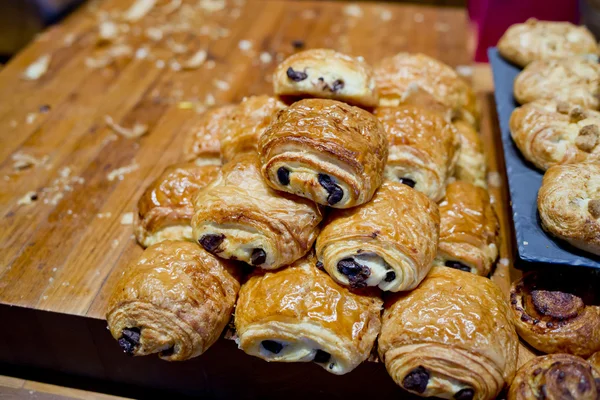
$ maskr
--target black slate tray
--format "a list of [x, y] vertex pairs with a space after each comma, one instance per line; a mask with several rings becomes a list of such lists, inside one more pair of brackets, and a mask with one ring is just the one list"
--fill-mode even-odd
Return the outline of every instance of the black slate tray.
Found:
[[600, 257], [587, 253], [575, 248], [567, 243], [554, 238], [545, 232], [541, 227], [537, 210], [537, 195], [543, 176], [543, 172], [538, 170], [523, 157], [511, 138], [509, 127], [509, 122], [512, 111], [518, 106], [513, 96], [513, 83], [520, 69], [502, 58], [496, 48], [489, 48], [488, 54], [493, 73], [496, 104], [502, 139], [517, 245], [517, 252], [515, 266], [521, 269], [530, 269], [534, 267], [539, 267], [543, 264], [600, 268]]

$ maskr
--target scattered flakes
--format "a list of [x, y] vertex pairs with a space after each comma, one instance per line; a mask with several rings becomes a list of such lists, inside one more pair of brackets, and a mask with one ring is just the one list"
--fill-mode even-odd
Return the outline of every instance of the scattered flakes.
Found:
[[529, 244], [528, 241], [523, 241], [523, 245], [527, 246]]
[[383, 21], [389, 21], [391, 20], [393, 15], [392, 14], [389, 10], [385, 9], [382, 9], [379, 14], [380, 19]]
[[155, 64], [156, 68], [161, 69], [163, 69], [164, 68], [166, 64], [164, 60], [157, 60]]
[[499, 264], [503, 265], [504, 266], [509, 266], [510, 264], [510, 260], [506, 258], [500, 258], [499, 260]]
[[131, 22], [137, 21], [147, 14], [154, 6], [157, 0], [136, 0], [134, 4], [132, 4], [130, 8], [126, 11], [124, 15], [124, 19]]
[[182, 0], [170, 0], [172, 1], [168, 4], [162, 7], [161, 12], [161, 14], [166, 15], [170, 14], [177, 10], [181, 6], [182, 2]]
[[118, 247], [120, 243], [118, 239], [114, 239], [111, 244], [111, 248], [114, 249]]
[[271, 63], [273, 58], [272, 58], [271, 54], [267, 52], [262, 52], [259, 57], [261, 62], [264, 64], [266, 64]]
[[213, 12], [220, 11], [224, 9], [226, 5], [224, 0], [200, 0], [199, 4], [202, 9], [208, 12]]
[[184, 44], [176, 42], [172, 39], [168, 39], [166, 43], [167, 46], [173, 53], [178, 54], [182, 54], [187, 52], [188, 50], [188, 46]]
[[356, 17], [358, 18], [363, 16], [363, 12], [361, 7], [355, 4], [351, 4], [344, 7], [344, 14], [347, 16], [352, 17]]
[[445, 33], [450, 31], [450, 25], [446, 23], [440, 22], [436, 22], [434, 25], [434, 27], [436, 31]]
[[28, 80], [36, 80], [40, 78], [47, 72], [49, 65], [51, 61], [51, 55], [42, 55], [35, 61], [27, 67], [22, 76], [23, 79]]
[[414, 22], [419, 23], [425, 22], [424, 21], [424, 15], [421, 13], [415, 13], [413, 16], [413, 18]]
[[29, 191], [22, 197], [17, 201], [17, 205], [28, 205], [38, 200], [38, 194], [34, 191]]
[[33, 112], [32, 113], [28, 113], [26, 117], [26, 122], [27, 124], [31, 124], [34, 123], [37, 118], [38, 114]]
[[149, 53], [149, 51], [147, 47], [141, 47], [136, 50], [135, 57], [137, 59], [145, 59], [148, 57]]
[[208, 93], [205, 98], [205, 105], [210, 106], [214, 106], [216, 103], [216, 101], [214, 97], [211, 93]]
[[252, 49], [253, 45], [249, 40], [241, 40], [238, 44], [239, 49], [243, 51], [248, 51]]
[[135, 162], [131, 164], [120, 168], [115, 169], [108, 173], [107, 178], [109, 181], [113, 181], [117, 179], [121, 181], [123, 180], [125, 175], [130, 173], [138, 169], [139, 165]]
[[225, 91], [230, 89], [230, 85], [228, 82], [221, 80], [217, 80], [219, 79], [213, 81], [214, 85], [220, 90]]
[[111, 116], [107, 115], [106, 114], [105, 119], [106, 124], [114, 131], [127, 139], [131, 139], [140, 137], [147, 133], [148, 129], [147, 125], [136, 122], [132, 128], [126, 128], [122, 126], [115, 123]]
[[87, 57], [85, 61], [86, 66], [90, 68], [102, 68], [112, 63], [116, 59], [122, 57], [131, 56], [133, 52], [132, 48], [130, 46], [123, 44], [113, 46], [103, 53], [96, 58], [92, 57]]
[[154, 27], [150, 27], [146, 29], [145, 34], [148, 38], [152, 40], [157, 42], [163, 39], [163, 32], [161, 29]]
[[490, 171], [488, 174], [487, 178], [489, 186], [496, 187], [496, 188], [501, 187], [502, 183], [500, 174], [496, 171]]
[[82, 184], [86, 181], [84, 178], [77, 176], [71, 176], [72, 171], [70, 167], [66, 166], [59, 170], [59, 177], [54, 180], [49, 187], [43, 188], [41, 191], [48, 195], [44, 197], [43, 203], [46, 204], [56, 205], [64, 197], [64, 193], [73, 191], [73, 186], [76, 184]]
[[72, 209], [68, 209], [67, 212], [68, 215], [73, 215], [73, 213]]
[[313, 19], [315, 18], [317, 14], [316, 13], [313, 9], [306, 9], [301, 13], [301, 17], [308, 20]]
[[77, 38], [75, 33], [67, 33], [63, 39], [63, 44], [68, 47], [69, 47], [75, 42], [76, 38]]
[[98, 213], [96, 214], [97, 218], [102, 219], [109, 218], [113, 215], [112, 214], [111, 212], [106, 212], [104, 213]]
[[121, 225], [130, 225], [132, 224], [134, 219], [134, 215], [133, 212], [129, 212], [124, 214], [123, 214], [120, 221]]
[[206, 61], [207, 57], [207, 52], [204, 50], [199, 50], [194, 54], [183, 64], [183, 68], [188, 70], [191, 69], [195, 69], [200, 67]]
[[41, 158], [37, 158], [34, 156], [20, 152], [18, 152], [12, 155], [12, 159], [14, 162], [13, 169], [17, 171], [23, 170], [31, 167], [45, 164], [48, 160], [49, 156], [47, 155]]
[[118, 27], [114, 22], [110, 21], [102, 21], [99, 26], [98, 43], [105, 43], [114, 41], [118, 36]]
[[16, 128], [18, 126], [18, 122], [15, 120], [11, 120], [10, 123], [10, 127], [12, 128]]
[[169, 62], [169, 67], [174, 71], [180, 71], [182, 68], [181, 64], [177, 61], [176, 60], [172, 60], [170, 61]]
[[205, 68], [211, 70], [209, 69], [213, 69], [216, 65], [216, 62], [213, 60], [207, 60], [205, 64]]
[[456, 68], [456, 72], [460, 75], [464, 77], [471, 77], [473, 74], [473, 67], [469, 65], [458, 65]]

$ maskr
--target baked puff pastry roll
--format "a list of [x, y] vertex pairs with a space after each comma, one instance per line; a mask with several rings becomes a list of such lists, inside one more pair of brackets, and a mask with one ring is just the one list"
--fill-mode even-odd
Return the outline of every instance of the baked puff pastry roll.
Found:
[[221, 164], [220, 157], [220, 136], [224, 126], [231, 112], [235, 109], [236, 105], [226, 105], [210, 109], [203, 114], [185, 137], [183, 145], [183, 153], [186, 161], [190, 161], [197, 160], [198, 163], [213, 163], [219, 165]]
[[273, 76], [274, 90], [275, 94], [282, 96], [309, 97], [333, 99], [363, 107], [375, 107], [378, 102], [378, 97], [374, 75], [372, 68], [366, 63], [362, 57], [355, 58], [329, 49], [311, 49], [296, 53], [284, 60], [276, 69]]
[[383, 301], [370, 292], [354, 293], [335, 283], [327, 274], [316, 267], [314, 257], [307, 257], [298, 261], [288, 268], [251, 276], [241, 289], [235, 312], [235, 325], [238, 337], [238, 346], [246, 353], [268, 361], [281, 362], [315, 362], [329, 372], [338, 375], [347, 374], [368, 358], [381, 327], [380, 314]]
[[246, 97], [242, 102], [229, 112], [220, 131], [221, 158], [223, 163], [230, 161], [237, 153], [256, 152], [258, 140], [265, 130], [271, 123], [277, 112], [287, 107], [286, 105], [277, 98], [265, 95]]
[[368, 202], [382, 182], [385, 163], [388, 156], [388, 145], [382, 125], [371, 113], [338, 101], [322, 99], [305, 99], [295, 103], [281, 112], [261, 137], [258, 149], [264, 178], [270, 186], [277, 190], [292, 193], [335, 208], [349, 208]]
[[584, 164], [573, 164], [559, 165], [552, 167], [545, 173], [538, 195], [537, 205], [541, 223], [543, 229], [558, 238], [566, 241], [573, 246], [596, 255], [600, 255], [600, 164], [582, 163]]
[[199, 191], [195, 199], [195, 214], [192, 221], [193, 235], [204, 249], [222, 258], [239, 260], [264, 269], [274, 269], [289, 264], [305, 255], [311, 248], [319, 232], [318, 226], [322, 219], [321, 209], [312, 201], [273, 190], [263, 181], [255, 154], [239, 154], [230, 162], [222, 167], [221, 173], [210, 185]]
[[499, 40], [497, 47], [502, 56], [515, 64], [523, 67], [536, 60], [542, 60], [558, 58], [566, 58], [580, 55], [593, 54], [598, 54], [597, 42], [591, 32], [583, 26], [577, 26], [567, 22], [560, 22], [540, 21], [532, 17], [527, 22], [512, 25]]
[[193, 203], [193, 197], [197, 191], [211, 182], [218, 174], [220, 167], [213, 165], [197, 165], [195, 161], [169, 166], [146, 190], [138, 202], [138, 216], [135, 222], [135, 232], [138, 243], [144, 247], [166, 240], [193, 240], [192, 233], [191, 220], [194, 214]]
[[138, 260], [129, 265], [116, 285], [109, 300], [106, 317], [111, 334], [127, 355], [140, 356], [157, 353], [160, 358], [169, 361], [179, 361], [198, 356], [207, 350], [218, 338], [230, 319], [240, 285], [237, 272], [232, 266], [204, 251], [196, 243], [181, 241], [167, 241], [151, 246], [144, 251]]
[[380, 98], [379, 106], [397, 106], [404, 103], [413, 91], [424, 91], [428, 93], [438, 102], [452, 109], [453, 119], [463, 119], [476, 126], [479, 119], [479, 112], [475, 94], [472, 89], [456, 72], [453, 68], [438, 60], [420, 53], [400, 53], [394, 56], [382, 59], [375, 69], [375, 75]]
[[371, 201], [359, 207], [346, 210], [336, 210], [331, 213], [316, 243], [317, 256], [327, 272], [340, 284], [356, 288], [376, 286], [385, 291], [395, 292], [414, 289], [428, 273], [437, 250], [440, 218], [437, 205], [424, 195], [398, 182], [384, 182]]
[[454, 175], [457, 179], [462, 180], [483, 188], [487, 188], [487, 175], [486, 160], [483, 148], [483, 144], [479, 135], [475, 129], [469, 124], [462, 120], [458, 120], [453, 123], [458, 135], [460, 143], [460, 149], [458, 158], [456, 164]]
[[540, 399], [557, 400], [561, 399], [596, 400], [600, 397], [600, 372], [594, 368], [583, 359], [579, 357], [567, 354], [554, 354], [534, 358], [522, 366], [518, 371], [508, 393], [508, 400], [521, 400]]
[[533, 347], [546, 353], [554, 353], [565, 352], [583, 357], [587, 357], [600, 350], [600, 309], [597, 286], [590, 280], [578, 279], [563, 275], [559, 276], [534, 272], [526, 275], [521, 279], [512, 283], [510, 295], [512, 318], [515, 323], [517, 331], [522, 338]]
[[499, 223], [491, 204], [488, 192], [484, 189], [464, 181], [456, 181], [449, 184], [446, 190], [446, 198], [438, 205], [441, 219], [439, 244], [434, 265], [453, 268], [483, 276], [488, 276], [498, 255], [498, 241]]
[[456, 130], [451, 123], [440, 114], [417, 106], [405, 105], [397, 107], [380, 107], [375, 110], [375, 114], [382, 123], [387, 135], [389, 146], [389, 154], [385, 171], [385, 175], [388, 180], [399, 181], [425, 194], [431, 199], [437, 202], [443, 198], [448, 179], [452, 177], [459, 154], [459, 140]]
[[541, 170], [547, 170], [551, 165], [590, 161], [595, 162], [600, 160], [600, 112], [558, 102], [541, 100], [529, 103], [515, 109], [510, 118], [510, 129], [512, 137], [523, 156]]
[[378, 342], [379, 354], [393, 380], [406, 390], [424, 397], [438, 397], [447, 399], [468, 400], [495, 399], [506, 383], [512, 380], [516, 371], [518, 340], [513, 325], [508, 316], [509, 310], [500, 289], [489, 279], [450, 268], [434, 267], [423, 282], [413, 291], [394, 296], [386, 303], [382, 321], [382, 330]]
[[600, 351], [596, 353], [595, 353], [590, 357], [587, 360], [587, 362], [599, 372], [600, 372]]

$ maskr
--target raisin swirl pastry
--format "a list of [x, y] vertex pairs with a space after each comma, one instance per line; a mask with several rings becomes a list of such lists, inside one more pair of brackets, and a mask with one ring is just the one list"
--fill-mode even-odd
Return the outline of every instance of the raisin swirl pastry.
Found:
[[486, 178], [487, 172], [485, 155], [483, 149], [483, 144], [479, 135], [475, 129], [469, 124], [464, 121], [458, 120], [453, 123], [456, 129], [460, 143], [460, 149], [458, 158], [456, 164], [454, 175], [457, 179], [468, 182], [483, 188], [487, 188], [487, 182]]
[[380, 315], [382, 302], [378, 297], [368, 292], [354, 293], [336, 284], [327, 274], [316, 267], [314, 257], [309, 256], [298, 261], [288, 268], [272, 272], [258, 273], [251, 277], [242, 287], [236, 308], [235, 321], [239, 347], [246, 353], [268, 361], [281, 362], [315, 362], [330, 373], [341, 375], [351, 371], [368, 358], [381, 327]]
[[183, 143], [183, 153], [186, 161], [200, 160], [213, 160], [220, 165], [220, 138], [221, 132], [231, 112], [235, 109], [236, 105], [226, 105], [210, 109], [203, 114], [186, 136]]
[[263, 95], [244, 98], [242, 102], [229, 112], [222, 125], [220, 131], [221, 158], [223, 163], [230, 161], [237, 153], [256, 152], [258, 140], [265, 130], [271, 123], [277, 112], [287, 107], [286, 105], [277, 98]]
[[363, 107], [374, 107], [379, 102], [373, 70], [361, 57], [356, 58], [328, 49], [310, 49], [292, 55], [279, 64], [274, 73], [273, 80], [275, 94], [282, 96], [305, 97], [325, 98], [337, 100]]
[[169, 166], [146, 190], [138, 202], [138, 217], [135, 222], [135, 232], [138, 243], [144, 247], [166, 240], [193, 240], [192, 233], [191, 220], [194, 214], [193, 203], [193, 197], [197, 191], [211, 182], [218, 174], [220, 167], [213, 165], [197, 165], [195, 161]]
[[600, 398], [600, 372], [594, 368], [583, 359], [579, 357], [567, 354], [553, 354], [534, 358], [519, 369], [508, 393], [508, 400], [523, 400], [538, 399], [557, 400], [561, 399], [596, 400]]
[[446, 190], [446, 197], [439, 205], [441, 222], [440, 229], [440, 240], [434, 265], [454, 268], [479, 275], [486, 276], [490, 273], [493, 264], [498, 256], [498, 238], [499, 224], [491, 204], [488, 192], [484, 189], [463, 181], [456, 181], [449, 184]]
[[499, 40], [497, 47], [503, 57], [516, 64], [523, 67], [536, 60], [544, 60], [558, 58], [566, 58], [581, 55], [598, 54], [598, 48], [594, 37], [588, 29], [582, 26], [577, 26], [567, 22], [560, 22], [540, 21], [531, 17], [527, 22], [512, 25]]
[[319, 232], [318, 226], [322, 219], [321, 209], [313, 202], [309, 200], [273, 190], [262, 180], [256, 154], [239, 154], [230, 162], [224, 165], [218, 177], [209, 185], [197, 193], [195, 200], [195, 214], [192, 220], [193, 236], [206, 250], [222, 258], [239, 260], [264, 269], [274, 269], [289, 264], [305, 255], [311, 248]]
[[537, 204], [542, 227], [546, 231], [578, 248], [600, 256], [600, 164], [583, 163], [579, 164], [556, 165], [546, 171], [539, 191]]
[[440, 61], [420, 53], [400, 53], [394, 56], [382, 59], [375, 69], [375, 75], [380, 97], [379, 106], [397, 106], [404, 103], [407, 97], [415, 90], [428, 92], [438, 102], [452, 109], [453, 119], [463, 119], [476, 127], [479, 119], [479, 113], [475, 94], [469, 85], [458, 75], [454, 69]]
[[411, 292], [393, 295], [386, 303], [382, 321], [382, 330], [379, 340], [379, 354], [389, 373], [396, 383], [405, 389], [420, 396], [462, 400], [494, 399], [515, 374], [517, 360], [518, 338], [508, 315], [509, 311], [500, 289], [489, 279], [454, 269], [442, 267], [434, 267], [419, 286]]
[[216, 341], [229, 321], [240, 286], [237, 273], [234, 267], [204, 251], [196, 243], [181, 241], [165, 241], [146, 248], [138, 260], [129, 265], [116, 285], [109, 300], [106, 317], [111, 334], [128, 355], [139, 356], [157, 353], [160, 358], [169, 361], [185, 360], [202, 354]]
[[388, 156], [388, 146], [385, 133], [381, 124], [371, 113], [338, 101], [323, 99], [305, 99], [295, 103], [279, 113], [274, 121], [260, 138], [258, 150], [262, 167], [262, 174], [269, 185], [275, 189], [311, 199], [317, 203], [337, 208], [349, 208], [368, 202], [382, 182], [385, 163]]
[[510, 295], [512, 317], [520, 336], [533, 347], [546, 353], [554, 353], [565, 352], [583, 357], [587, 357], [600, 350], [600, 306], [598, 301], [597, 288], [590, 279], [578, 279], [567, 276], [559, 276], [534, 272], [526, 275], [519, 280], [512, 283]]
[[422, 280], [429, 271], [437, 249], [440, 219], [437, 205], [423, 194], [401, 183], [388, 181], [383, 184], [370, 202], [352, 209], [332, 211], [316, 242], [317, 257], [327, 271], [338, 283], [355, 288], [370, 286], [376, 286], [385, 291], [395, 292], [414, 289]]
[[600, 112], [584, 109], [579, 106], [571, 106], [565, 103], [543, 100], [529, 103], [515, 109], [510, 117], [510, 130], [513, 139], [523, 156], [541, 170], [547, 170], [551, 165], [590, 161], [597, 162], [600, 158]]
[[389, 154], [385, 171], [385, 175], [388, 180], [399, 181], [423, 193], [436, 202], [443, 198], [448, 179], [452, 177], [459, 154], [459, 139], [454, 126], [440, 114], [417, 106], [405, 105], [397, 107], [380, 107], [375, 110], [375, 114], [382, 123], [387, 134], [389, 145]]

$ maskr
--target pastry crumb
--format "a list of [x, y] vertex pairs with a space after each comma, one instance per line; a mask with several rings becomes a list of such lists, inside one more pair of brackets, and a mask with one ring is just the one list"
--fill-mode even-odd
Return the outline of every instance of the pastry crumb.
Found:
[[35, 61], [27, 67], [22, 76], [23, 79], [28, 80], [37, 80], [43, 76], [47, 71], [51, 61], [51, 55], [42, 55]]
[[238, 44], [239, 49], [243, 51], [248, 51], [252, 49], [253, 45], [249, 40], [241, 40]]
[[107, 115], [106, 114], [105, 119], [106, 124], [114, 131], [127, 139], [131, 139], [140, 137], [147, 133], [148, 129], [147, 125], [136, 122], [132, 128], [126, 128], [114, 122], [111, 116]]
[[496, 171], [490, 171], [488, 174], [487, 178], [489, 186], [498, 188], [501, 187], [502, 183], [500, 174]]
[[509, 266], [510, 262], [509, 259], [505, 258], [500, 258], [498, 262], [500, 262], [498, 263], [505, 266]]
[[455, 69], [458, 74], [464, 77], [471, 77], [473, 74], [473, 67], [469, 65], [458, 65]]
[[17, 205], [27, 205], [31, 204], [37, 200], [38, 196], [36, 192], [35, 191], [31, 191], [29, 192], [28, 192], [22, 197], [17, 201]]
[[272, 58], [271, 54], [267, 52], [264, 52], [260, 54], [260, 60], [263, 64], [267, 64], [271, 62], [272, 62]]
[[112, 214], [111, 212], [107, 212], [103, 213], [98, 213], [96, 214], [97, 218], [103, 219], [105, 218], [109, 218], [113, 215]]
[[137, 21], [146, 15], [153, 8], [156, 3], [156, 0], [136, 0], [124, 14], [123, 18], [128, 21], [133, 22]]
[[413, 16], [413, 18], [414, 22], [418, 23], [422, 23], [424, 20], [424, 15], [421, 13], [415, 13]]
[[139, 165], [135, 162], [132, 163], [132, 164], [119, 168], [113, 170], [107, 174], [107, 178], [109, 181], [113, 181], [117, 179], [121, 181], [123, 180], [125, 175], [130, 173], [138, 169]]
[[355, 4], [351, 4], [344, 7], [344, 13], [346, 16], [359, 18], [363, 16], [363, 12], [361, 7], [360, 6]]
[[206, 61], [207, 57], [207, 52], [204, 50], [199, 50], [193, 55], [183, 64], [183, 68], [186, 69], [195, 69], [200, 67]]
[[529, 244], [529, 242], [527, 241], [523, 241], [523, 245], [525, 245], [525, 246]]
[[215, 79], [214, 84], [219, 90], [225, 91], [229, 89], [230, 87], [229, 83], [225, 81], [221, 80], [216, 80]]
[[133, 222], [134, 217], [133, 212], [130, 212], [123, 214], [120, 221], [121, 225], [131, 225]]

